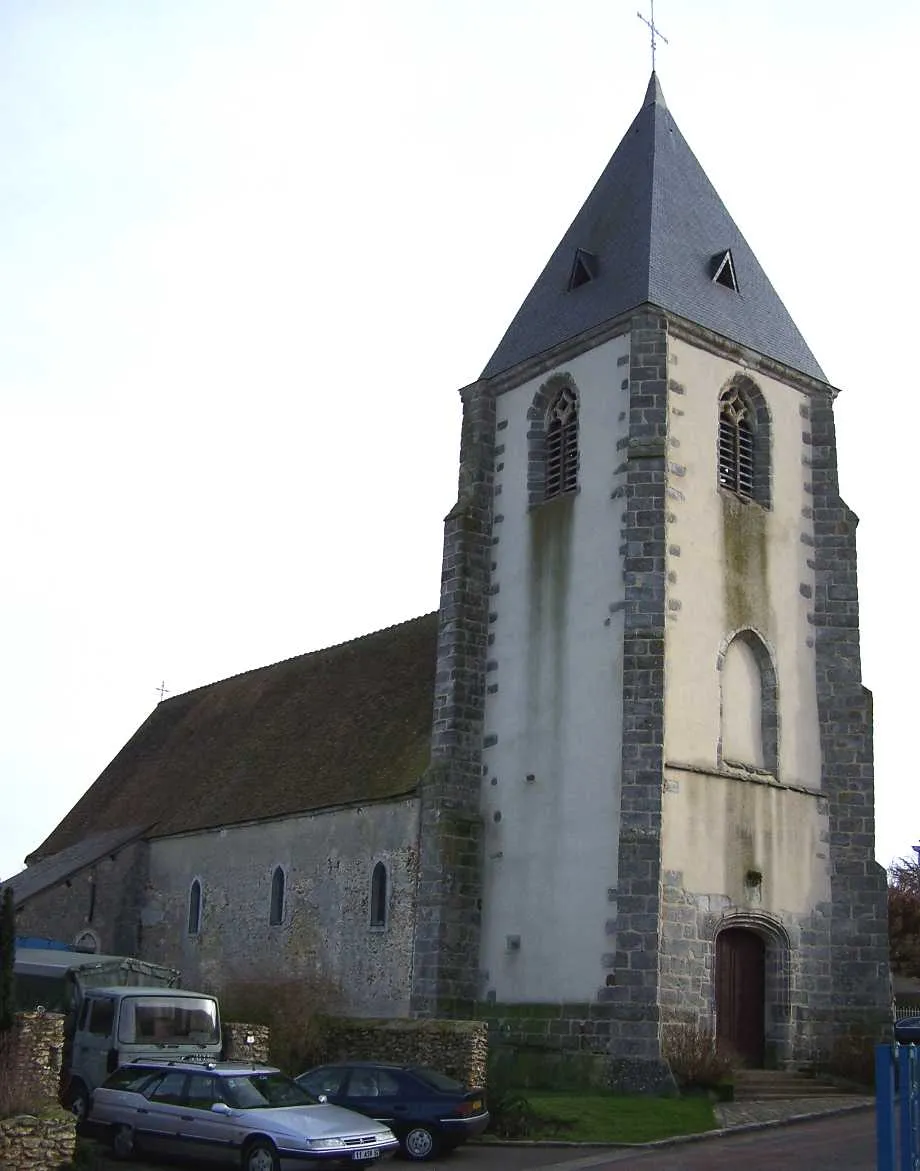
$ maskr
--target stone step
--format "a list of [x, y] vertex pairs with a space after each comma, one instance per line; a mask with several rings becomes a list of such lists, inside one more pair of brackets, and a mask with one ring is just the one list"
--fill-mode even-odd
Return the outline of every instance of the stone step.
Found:
[[853, 1092], [832, 1082], [813, 1076], [792, 1071], [774, 1070], [738, 1070], [734, 1077], [734, 1101], [749, 1101], [841, 1096]]

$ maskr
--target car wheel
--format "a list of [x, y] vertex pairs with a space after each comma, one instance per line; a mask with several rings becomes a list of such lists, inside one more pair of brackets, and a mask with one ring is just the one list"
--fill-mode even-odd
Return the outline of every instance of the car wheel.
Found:
[[89, 1093], [84, 1083], [79, 1080], [74, 1080], [68, 1089], [66, 1105], [79, 1124], [85, 1121], [89, 1111]]
[[135, 1148], [134, 1130], [128, 1125], [117, 1125], [112, 1134], [111, 1143], [114, 1156], [118, 1159], [128, 1159], [133, 1156]]
[[437, 1151], [437, 1142], [435, 1136], [431, 1130], [423, 1126], [417, 1126], [408, 1131], [401, 1140], [402, 1148], [407, 1158], [416, 1161], [423, 1161], [433, 1158]]
[[247, 1144], [243, 1151], [242, 1162], [243, 1171], [280, 1171], [280, 1164], [276, 1148], [268, 1139], [258, 1139]]

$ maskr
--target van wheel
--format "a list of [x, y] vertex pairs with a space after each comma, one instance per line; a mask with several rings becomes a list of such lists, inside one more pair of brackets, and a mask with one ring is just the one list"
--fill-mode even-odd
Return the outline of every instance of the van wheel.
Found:
[[280, 1171], [280, 1164], [276, 1149], [268, 1139], [255, 1139], [244, 1148], [242, 1159], [242, 1165], [243, 1171]]
[[85, 1121], [89, 1111], [89, 1093], [84, 1083], [76, 1078], [68, 1089], [66, 1105], [79, 1123]]
[[112, 1134], [111, 1143], [114, 1156], [118, 1159], [129, 1159], [133, 1156], [135, 1149], [134, 1130], [128, 1125], [117, 1125]]

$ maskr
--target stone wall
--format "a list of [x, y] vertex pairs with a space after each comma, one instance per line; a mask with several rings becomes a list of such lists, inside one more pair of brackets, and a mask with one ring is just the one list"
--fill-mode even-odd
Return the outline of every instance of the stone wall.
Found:
[[37, 1109], [57, 1103], [64, 1041], [64, 1015], [49, 1013], [21, 1013], [16, 1015], [14, 1028], [4, 1036], [0, 1056], [3, 1077], [7, 1084], [15, 1086], [17, 1099], [28, 1102], [31, 1108]]
[[554, 1090], [562, 1084], [574, 1088], [608, 1088], [625, 1093], [672, 1093], [676, 1087], [666, 1061], [636, 1060], [631, 1050], [624, 1051], [621, 1044], [623, 1007], [607, 1002], [549, 1002], [517, 1004], [488, 1001], [473, 1005], [474, 1018], [488, 1027], [488, 1044], [492, 1068], [504, 1084]]
[[485, 1085], [488, 1050], [488, 1027], [484, 1022], [444, 1020], [365, 1020], [325, 1018], [323, 1024], [326, 1053], [329, 1060], [361, 1059], [420, 1064], [443, 1072], [470, 1086]]
[[811, 399], [809, 411], [803, 411], [803, 442], [810, 455], [803, 457], [803, 474], [813, 502], [813, 536], [803, 532], [803, 542], [811, 547], [815, 572], [814, 610], [808, 617], [814, 627], [822, 764], [822, 786], [828, 797], [831, 892], [830, 943], [830, 994], [824, 1005], [823, 1048], [830, 1049], [843, 1032], [877, 1038], [887, 1026], [891, 996], [887, 941], [886, 875], [874, 858], [875, 829], [872, 696], [861, 684], [856, 548], [857, 519], [839, 496], [832, 398], [830, 394]]
[[69, 1164], [73, 1160], [76, 1138], [76, 1123], [72, 1116], [61, 1111], [56, 1116], [40, 1118], [32, 1115], [18, 1115], [5, 1119], [0, 1119], [0, 1166], [6, 1171], [55, 1171], [63, 1165]]
[[615, 929], [615, 943], [606, 984], [598, 997], [615, 1008], [610, 1023], [612, 1050], [623, 1064], [624, 1080], [630, 1080], [625, 1067], [632, 1063], [640, 1080], [671, 1088], [669, 1068], [660, 1059], [658, 975], [659, 971], [659, 913], [661, 894], [661, 834], [662, 820], [664, 652], [666, 592], [665, 541], [668, 421], [668, 319], [648, 312], [633, 318], [630, 357], [629, 437], [625, 442], [625, 510], [623, 526], [625, 592], [623, 667], [623, 731], [619, 866], [615, 906], [611, 906], [611, 927]]
[[73, 944], [84, 932], [90, 932], [98, 944], [97, 951], [103, 954], [138, 955], [141, 941], [138, 925], [138, 917], [146, 876], [149, 846], [145, 841], [135, 841], [106, 855], [52, 887], [31, 897], [17, 909], [17, 931], [22, 935], [35, 935]]
[[[418, 800], [407, 798], [155, 840], [151, 845], [149, 875], [142, 911], [142, 958], [179, 968], [183, 987], [224, 995], [243, 985], [285, 983], [302, 987], [305, 998], [324, 1010], [370, 1016], [409, 1015], [409, 972], [406, 957], [411, 954], [417, 874]], [[374, 866], [381, 861], [387, 869], [386, 924], [371, 925], [370, 896]], [[280, 866], [286, 878], [281, 922], [270, 922], [273, 873]], [[197, 878], [201, 891], [200, 929], [189, 932], [189, 891]]]
[[0, 1167], [7, 1171], [46, 1171], [70, 1162], [73, 1156], [76, 1136], [74, 1118], [57, 1108], [63, 1037], [63, 1016], [57, 1014], [18, 1013], [14, 1026], [0, 1041], [0, 1111], [18, 1111], [0, 1119]]
[[490, 534], [495, 431], [495, 400], [487, 386], [481, 381], [464, 390], [458, 501], [445, 520], [434, 703], [431, 765], [421, 783], [420, 848], [412, 987], [412, 1011], [429, 1016], [438, 1015], [443, 999], [461, 999], [472, 1002], [478, 992], [482, 856], [482, 829], [480, 809], [486, 659], [489, 615]]
[[224, 1048], [224, 1058], [228, 1060], [248, 1060], [266, 1063], [270, 1061], [270, 1031], [268, 1026], [234, 1021], [222, 1021]]

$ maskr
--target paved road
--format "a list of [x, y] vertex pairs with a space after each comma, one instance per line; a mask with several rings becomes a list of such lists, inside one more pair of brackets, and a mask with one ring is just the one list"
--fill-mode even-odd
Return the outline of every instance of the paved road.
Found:
[[875, 1124], [873, 1111], [867, 1110], [813, 1122], [797, 1124], [650, 1150], [564, 1151], [507, 1149], [494, 1152], [484, 1148], [463, 1150], [436, 1164], [439, 1171], [567, 1171], [681, 1171], [775, 1171], [875, 1171]]
[[[540, 1148], [473, 1146], [462, 1147], [449, 1155], [424, 1165], [431, 1171], [627, 1171], [739, 1171], [827, 1171], [875, 1171], [875, 1145], [874, 1112], [866, 1110], [827, 1119], [649, 1150], [626, 1149]], [[148, 1164], [132, 1163], [132, 1171], [158, 1171], [162, 1168], [192, 1168], [192, 1163]], [[380, 1166], [392, 1171], [414, 1165], [390, 1159]], [[124, 1164], [111, 1164], [122, 1171]]]

